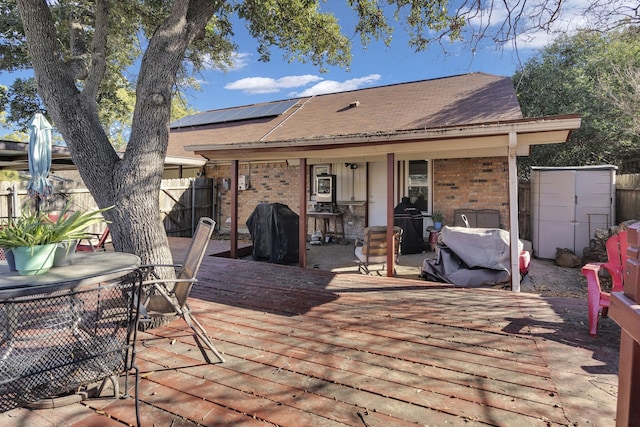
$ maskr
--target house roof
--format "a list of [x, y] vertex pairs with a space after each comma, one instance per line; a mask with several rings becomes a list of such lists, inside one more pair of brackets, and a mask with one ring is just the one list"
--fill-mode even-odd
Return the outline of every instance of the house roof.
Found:
[[[0, 169], [23, 170], [28, 170], [28, 143], [8, 140], [0, 140]], [[52, 145], [52, 161], [51, 170], [63, 170], [76, 169], [72, 161], [71, 162], [70, 154], [67, 148], [63, 146]]]
[[[29, 169], [28, 160], [28, 143], [16, 141], [4, 140], [0, 140], [0, 170], [5, 169], [11, 170], [26, 171]], [[76, 168], [71, 158], [71, 154], [66, 146], [52, 145], [52, 162], [51, 171], [68, 170], [75, 170]], [[166, 156], [165, 161], [165, 169], [181, 167], [200, 167], [204, 165], [205, 161], [201, 156], [196, 157], [184, 156]]]
[[[206, 112], [171, 124], [168, 153], [174, 155], [201, 155], [212, 160], [293, 158], [302, 156], [310, 158], [331, 156], [332, 150], [349, 147], [349, 151], [334, 152], [336, 157], [381, 154], [391, 151], [399, 152], [403, 143], [423, 143], [418, 147], [404, 147], [424, 159], [425, 141], [458, 138], [463, 135], [481, 133], [483, 138], [512, 131], [524, 122], [531, 131], [531, 119], [523, 119], [511, 78], [479, 73], [463, 75], [299, 98], [281, 114], [220, 121], [215, 118], [230, 117], [247, 109], [268, 111], [285, 102], [280, 101]], [[555, 135], [547, 142], [537, 139], [542, 143], [566, 141], [569, 130]], [[441, 154], [432, 156], [451, 156], [451, 152], [440, 145]], [[377, 146], [372, 152], [368, 152], [367, 147]], [[528, 155], [528, 148], [522, 151], [521, 155]], [[317, 153], [302, 153], [311, 149]]]

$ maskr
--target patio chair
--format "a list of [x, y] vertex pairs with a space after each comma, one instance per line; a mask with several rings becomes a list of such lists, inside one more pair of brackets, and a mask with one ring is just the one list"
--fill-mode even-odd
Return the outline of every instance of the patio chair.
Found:
[[[381, 276], [381, 271], [386, 270], [387, 256], [387, 230], [386, 226], [372, 226], [364, 228], [364, 240], [360, 241], [356, 239], [355, 255], [357, 258], [358, 267], [360, 273], [369, 275], [373, 271]], [[400, 248], [403, 231], [402, 227], [394, 226], [393, 242], [394, 246], [394, 265], [398, 261], [400, 253]], [[374, 270], [370, 267], [373, 265], [380, 265], [380, 269]], [[394, 267], [394, 275], [396, 274]]]
[[[110, 232], [109, 226], [101, 233], [89, 233], [91, 237], [84, 239], [80, 240], [76, 248], [76, 252], [87, 252], [106, 251], [106, 242], [109, 236]], [[81, 243], [85, 241], [87, 243]]]
[[[151, 322], [154, 316], [180, 316], [193, 331], [198, 341], [207, 346], [221, 362], [225, 361], [208, 336], [205, 329], [194, 316], [187, 302], [191, 289], [197, 282], [197, 274], [216, 223], [211, 218], [202, 217], [199, 221], [183, 264], [179, 265], [147, 265], [141, 267], [145, 275], [143, 283], [143, 295], [141, 315], [142, 322]], [[175, 268], [175, 279], [159, 279], [158, 271], [163, 268]]]
[[588, 263], [582, 267], [581, 272], [587, 279], [588, 289], [588, 309], [589, 331], [591, 336], [597, 336], [599, 317], [607, 318], [608, 314], [608, 310], [610, 302], [610, 292], [603, 291], [601, 287], [599, 274], [602, 270], [606, 270], [611, 277], [612, 283], [612, 287], [611, 292], [622, 292], [624, 283], [625, 269], [627, 258], [627, 231], [623, 231], [618, 234], [611, 237], [605, 243], [608, 261], [605, 263]]

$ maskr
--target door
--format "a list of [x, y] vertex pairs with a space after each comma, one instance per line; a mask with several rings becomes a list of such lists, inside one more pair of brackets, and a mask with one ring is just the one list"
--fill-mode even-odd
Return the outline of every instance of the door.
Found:
[[589, 246], [589, 242], [593, 238], [596, 228], [607, 228], [613, 224], [615, 220], [614, 216], [615, 210], [613, 200], [615, 199], [612, 172], [611, 168], [601, 170], [578, 170], [576, 174], [576, 212], [575, 217], [576, 221], [575, 234], [575, 252], [578, 256], [582, 256], [583, 249]]
[[532, 171], [532, 230], [534, 255], [541, 258], [554, 259], [558, 248], [568, 248], [581, 258], [585, 249], [593, 237], [596, 228], [606, 228], [614, 224], [615, 204], [615, 188], [614, 169], [609, 168], [567, 169]]
[[535, 184], [532, 189], [532, 202], [534, 234], [534, 255], [541, 258], [554, 259], [556, 255], [556, 248], [568, 248], [573, 250], [575, 244], [574, 240], [575, 214], [575, 170], [550, 170], [548, 171], [535, 171]]
[[368, 164], [368, 202], [369, 206], [368, 221], [368, 226], [379, 225], [386, 225], [387, 218], [386, 217], [387, 211], [386, 207], [387, 193], [387, 170], [385, 162], [372, 162]]

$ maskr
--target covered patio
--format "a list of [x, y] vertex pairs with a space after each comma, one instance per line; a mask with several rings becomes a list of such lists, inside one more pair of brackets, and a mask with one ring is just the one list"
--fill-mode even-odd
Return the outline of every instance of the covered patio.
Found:
[[[406, 279], [343, 274], [235, 259], [206, 256], [190, 304], [227, 360], [225, 364], [208, 364], [182, 319], [138, 335], [137, 360], [141, 369], [140, 406], [142, 426], [233, 426], [258, 425], [305, 426], [502, 425], [578, 425], [613, 426], [616, 406], [618, 358], [617, 344], [590, 338], [586, 332], [586, 311], [584, 301], [486, 289], [455, 289], [443, 284]], [[68, 425], [110, 426], [135, 424], [134, 400], [103, 397], [59, 408], [38, 410], [17, 409], [0, 415], [0, 425]], [[617, 328], [613, 321], [602, 322], [602, 328]], [[177, 260], [182, 249], [172, 240]]]

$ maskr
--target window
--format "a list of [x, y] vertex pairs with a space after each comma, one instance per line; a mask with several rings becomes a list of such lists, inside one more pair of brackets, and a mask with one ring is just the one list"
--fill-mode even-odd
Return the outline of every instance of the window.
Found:
[[411, 202], [421, 211], [429, 211], [429, 186], [428, 161], [424, 160], [419, 160], [417, 161], [409, 161], [408, 188], [408, 196]]

